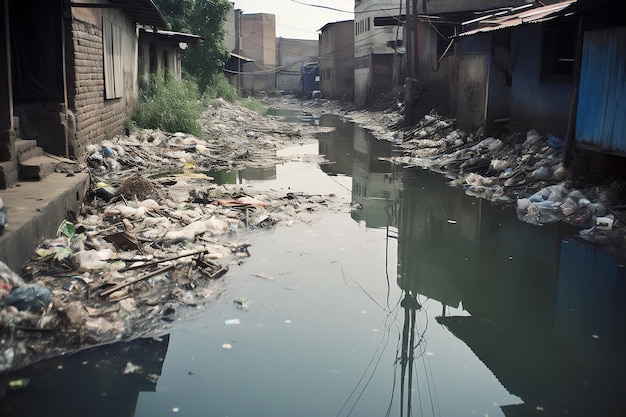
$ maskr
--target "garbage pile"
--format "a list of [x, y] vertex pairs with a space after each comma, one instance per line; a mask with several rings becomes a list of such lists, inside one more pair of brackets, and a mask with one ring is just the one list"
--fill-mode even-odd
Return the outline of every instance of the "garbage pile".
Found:
[[[239, 154], [255, 146], [257, 135], [249, 135], [250, 146], [231, 147], [234, 140], [205, 141], [182, 133], [170, 134], [156, 130], [144, 130], [87, 147], [84, 167], [90, 174], [91, 186], [80, 213], [70, 213], [59, 226], [55, 236], [43, 238], [33, 249], [33, 255], [19, 275], [0, 264], [0, 372], [9, 371], [46, 357], [51, 357], [94, 345], [163, 334], [173, 321], [196, 314], [199, 306], [219, 293], [222, 281], [231, 267], [245, 261], [250, 255], [250, 243], [245, 241], [245, 231], [312, 219], [320, 209], [334, 205], [349, 212], [349, 203], [336, 201], [335, 196], [308, 195], [278, 190], [252, 194], [250, 187], [233, 184], [217, 184], [207, 168], [235, 164]], [[245, 156], [253, 162], [273, 164], [272, 158], [251, 151]]]
[[618, 250], [625, 245], [626, 225], [626, 201], [622, 201], [626, 185], [626, 180], [622, 178], [612, 178], [603, 183], [584, 183], [579, 179], [570, 178], [570, 172], [562, 164], [565, 141], [554, 135], [543, 135], [533, 129], [525, 133], [516, 132], [502, 138], [485, 137], [481, 130], [469, 133], [457, 128], [455, 119], [442, 117], [434, 111], [424, 116], [417, 125], [403, 126], [402, 105], [391, 106], [383, 111], [355, 110], [336, 101], [322, 101], [314, 105], [309, 102], [286, 98], [281, 100], [281, 105], [297, 108], [318, 106], [318, 111], [338, 114], [368, 130], [378, 139], [391, 141], [402, 150], [403, 155], [386, 158], [391, 162], [408, 167], [420, 167], [443, 175], [450, 180], [449, 184], [463, 189], [467, 194], [515, 209], [520, 220], [531, 224], [540, 225], [561, 221], [580, 228], [579, 237], [591, 242], [609, 245]]
[[394, 142], [405, 151], [403, 156], [389, 158], [394, 162], [409, 167], [419, 167], [443, 174], [450, 179], [450, 184], [465, 190], [466, 194], [489, 200], [496, 204], [514, 207], [521, 221], [537, 225], [561, 221], [580, 227], [580, 237], [591, 242], [622, 245], [624, 240], [626, 223], [619, 211], [625, 207], [619, 197], [626, 182], [615, 179], [605, 184], [581, 184], [570, 178], [569, 173], [562, 163], [564, 140], [553, 135], [544, 136], [532, 129], [525, 134], [513, 133], [502, 139], [483, 136], [480, 131], [468, 134], [456, 128], [454, 119], [447, 119], [434, 114], [426, 115], [419, 124], [407, 130], [395, 130]]

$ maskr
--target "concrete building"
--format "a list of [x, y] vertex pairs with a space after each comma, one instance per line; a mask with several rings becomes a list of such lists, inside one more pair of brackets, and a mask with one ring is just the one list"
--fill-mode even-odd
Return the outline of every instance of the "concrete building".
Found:
[[238, 29], [240, 22], [240, 17], [242, 13], [242, 9], [237, 9], [234, 2], [231, 2], [231, 7], [228, 12], [226, 20], [224, 24], [225, 33], [224, 38], [224, 42], [226, 49], [230, 52], [237, 52], [239, 44], [239, 33]]
[[232, 6], [228, 12], [226, 21], [224, 25], [225, 31], [224, 42], [227, 49], [230, 53], [230, 57], [224, 66], [223, 72], [231, 84], [235, 85], [240, 90], [243, 82], [242, 73], [246, 71], [248, 63], [254, 62], [254, 60], [242, 55], [241, 36], [241, 17], [244, 12], [240, 9], [235, 9], [235, 4], [231, 2]]
[[[374, 103], [378, 96], [398, 91], [404, 82], [404, 74], [402, 60], [404, 53], [402, 19], [392, 17], [404, 14], [402, 7], [404, 1], [398, 0], [375, 1], [371, 0], [355, 0], [354, 34], [355, 38], [354, 55], [354, 103], [360, 107]], [[388, 20], [391, 15], [393, 22], [384, 26], [375, 26], [375, 19], [384, 18]]]
[[284, 38], [280, 37], [276, 39], [277, 62], [276, 81], [276, 88], [280, 91], [291, 93], [298, 93], [301, 89], [300, 80], [301, 68], [306, 62], [318, 61], [319, 49], [319, 40], [296, 39]]
[[246, 65], [245, 72], [242, 77], [242, 88], [245, 93], [253, 94], [265, 90], [276, 87], [275, 73], [277, 65], [275, 15], [265, 13], [241, 14], [241, 55], [255, 61]]
[[226, 46], [231, 53], [231, 57], [224, 67], [224, 72], [231, 83], [237, 85], [244, 94], [255, 94], [262, 91], [275, 89], [290, 93], [298, 93], [301, 89], [301, 69], [304, 64], [312, 61], [317, 62], [319, 53], [319, 40], [276, 38], [276, 30], [275, 15], [264, 13], [244, 14], [242, 9], [236, 9], [236, 2], [231, 2], [233, 6], [229, 12], [225, 25], [226, 32], [225, 39]]
[[276, 30], [275, 15], [264, 13], [245, 14], [241, 14], [241, 53], [254, 60], [257, 64], [273, 68], [276, 67]]
[[348, 101], [354, 101], [354, 20], [347, 20], [339, 22], [329, 23], [320, 29], [320, 39], [319, 43], [320, 53], [319, 61], [320, 65], [320, 86], [323, 96], [328, 99]]

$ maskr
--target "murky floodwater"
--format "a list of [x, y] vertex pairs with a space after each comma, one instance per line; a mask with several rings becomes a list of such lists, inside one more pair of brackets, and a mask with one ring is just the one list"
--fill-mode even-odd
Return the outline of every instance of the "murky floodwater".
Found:
[[[604, 252], [577, 239], [565, 225], [533, 226], [519, 222], [513, 210], [504, 210], [448, 186], [442, 178], [421, 170], [404, 171], [378, 159], [394, 151], [389, 143], [377, 141], [360, 128], [325, 115], [316, 123], [337, 125], [337, 130], [321, 136], [318, 144], [290, 149], [284, 152], [323, 153], [333, 162], [320, 168], [292, 162], [267, 170], [248, 170], [217, 175], [216, 180], [321, 194], [334, 193], [354, 203], [353, 213], [330, 213], [315, 223], [250, 232], [251, 257], [224, 276], [224, 292], [195, 319], [181, 323], [166, 337], [104, 347], [57, 359], [2, 377], [4, 381], [31, 380], [24, 389], [8, 389], [0, 401], [1, 416], [352, 416], [621, 416], [626, 410], [623, 353], [626, 347], [626, 285], [624, 267]], [[248, 310], [239, 310], [233, 300], [245, 297], [250, 303]], [[143, 369], [124, 374], [129, 362]]]

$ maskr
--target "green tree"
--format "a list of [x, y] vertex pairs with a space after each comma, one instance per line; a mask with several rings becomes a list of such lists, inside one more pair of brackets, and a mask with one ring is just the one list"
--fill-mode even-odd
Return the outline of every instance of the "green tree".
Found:
[[200, 90], [203, 93], [213, 80], [229, 57], [229, 53], [224, 44], [225, 29], [224, 25], [228, 12], [232, 5], [229, 0], [154, 0], [155, 3], [168, 22], [170, 30], [198, 35], [203, 39], [198, 45], [185, 49], [182, 54], [182, 65], [185, 72], [196, 79]]

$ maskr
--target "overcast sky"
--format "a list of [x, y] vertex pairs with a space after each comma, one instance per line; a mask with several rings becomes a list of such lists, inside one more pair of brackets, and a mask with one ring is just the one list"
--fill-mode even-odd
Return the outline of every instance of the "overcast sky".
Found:
[[[318, 30], [327, 23], [353, 19], [354, 0], [232, 0], [235, 4], [235, 9], [242, 9], [244, 14], [255, 13], [267, 13], [276, 15], [276, 37], [302, 39], [318, 39], [319, 34]], [[333, 9], [343, 10], [351, 13], [343, 13]], [[315, 7], [311, 5], [324, 6], [322, 7]]]

